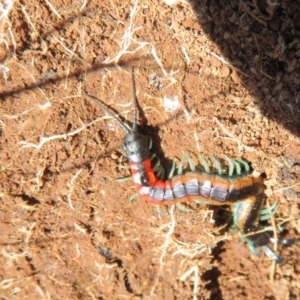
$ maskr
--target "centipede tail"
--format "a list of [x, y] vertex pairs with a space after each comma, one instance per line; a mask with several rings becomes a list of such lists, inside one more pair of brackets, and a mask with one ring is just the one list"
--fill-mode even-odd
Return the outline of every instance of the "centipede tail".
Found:
[[[266, 220], [266, 216], [270, 217], [275, 213], [276, 209], [267, 210], [269, 214], [264, 213], [265, 209], [262, 209], [266, 197], [262, 189], [256, 195], [249, 197], [243, 201], [235, 204], [234, 205], [233, 217], [234, 225], [239, 232], [242, 240], [242, 241], [246, 241], [250, 249], [255, 255], [259, 256], [260, 254], [256, 247], [261, 247], [264, 253], [273, 260], [274, 260], [278, 263], [284, 263], [283, 259], [267, 246], [271, 242], [275, 242], [274, 238], [271, 237], [267, 231], [262, 231], [265, 229], [261, 226], [260, 221], [261, 219]], [[298, 239], [277, 239], [277, 243], [285, 245], [291, 245], [296, 243], [300, 241], [299, 237]]]

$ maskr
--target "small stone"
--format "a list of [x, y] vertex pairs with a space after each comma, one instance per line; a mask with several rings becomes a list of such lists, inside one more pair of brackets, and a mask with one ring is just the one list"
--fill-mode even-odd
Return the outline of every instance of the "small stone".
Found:
[[230, 33], [226, 31], [223, 35], [223, 38], [226, 40], [230, 38]]
[[265, 87], [263, 87], [262, 90], [265, 95], [269, 95], [270, 93], [270, 92], [269, 88]]
[[117, 156], [116, 152], [113, 152], [111, 155], [111, 157], [113, 160], [117, 160], [118, 158], [118, 154]]
[[57, 152], [62, 150], [63, 148], [62, 144], [57, 144], [56, 146], [56, 150]]
[[221, 63], [219, 59], [218, 60], [215, 56], [211, 56], [211, 57], [210, 61], [212, 66], [215, 67], [221, 67]]
[[235, 71], [234, 70], [231, 74], [231, 78], [232, 80], [235, 84], [239, 84], [240, 82], [240, 78], [237, 72]]
[[5, 60], [7, 56], [7, 52], [6, 48], [2, 45], [0, 47], [0, 62], [3, 62]]
[[225, 66], [223, 68], [222, 66], [220, 73], [222, 78], [223, 77], [224, 78], [229, 76], [230, 75], [230, 71], [229, 67]]
[[215, 95], [212, 99], [212, 100], [214, 104], [218, 102], [219, 100], [220, 99], [216, 96]]
[[295, 204], [291, 206], [291, 215], [290, 213], [291, 217], [296, 218], [299, 214], [299, 210], [297, 204]]
[[293, 59], [291, 60], [293, 61], [288, 62], [287, 70], [285, 70], [289, 73], [293, 72], [297, 66], [298, 62], [299, 61], [295, 58]]
[[275, 84], [274, 90], [273, 88], [274, 92], [277, 92], [281, 90], [283, 86], [283, 84], [284, 83], [280, 82], [276, 85]]
[[300, 49], [296, 51], [295, 54], [297, 57], [300, 57]]
[[282, 77], [282, 81], [285, 82], [290, 82], [290, 78], [289, 74], [285, 73], [284, 74]]
[[277, 17], [276, 17], [272, 19], [268, 22], [268, 24], [271, 30], [272, 29], [274, 31], [279, 31], [280, 27], [280, 19]]

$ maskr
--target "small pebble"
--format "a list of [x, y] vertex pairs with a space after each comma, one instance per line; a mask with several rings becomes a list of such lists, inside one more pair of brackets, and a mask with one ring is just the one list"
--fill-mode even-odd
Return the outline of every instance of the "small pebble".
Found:
[[221, 67], [221, 61], [214, 56], [211, 56], [211, 57], [210, 61], [212, 66], [215, 67]]
[[268, 24], [270, 28], [271, 29], [277, 32], [278, 30], [279, 32], [280, 26], [280, 19], [277, 17], [274, 18], [268, 22]]
[[117, 160], [118, 158], [118, 154], [117, 156], [116, 152], [113, 152], [111, 155], [111, 157], [113, 160]]
[[219, 73], [221, 73], [221, 77], [223, 77], [224, 78], [229, 76], [230, 75], [230, 71], [229, 67], [225, 66], [221, 68], [221, 72]]

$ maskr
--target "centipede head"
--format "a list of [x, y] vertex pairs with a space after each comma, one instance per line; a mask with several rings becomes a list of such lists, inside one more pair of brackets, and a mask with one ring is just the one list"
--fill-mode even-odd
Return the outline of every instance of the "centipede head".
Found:
[[148, 139], [143, 135], [137, 132], [134, 132], [127, 134], [124, 141], [123, 146], [127, 154], [127, 159], [128, 157], [129, 162], [139, 163], [149, 158], [150, 154], [149, 153], [149, 146]]
[[133, 120], [131, 129], [127, 124], [124, 123], [101, 102], [98, 100], [88, 95], [86, 92], [82, 91], [84, 96], [94, 102], [98, 105], [112, 117], [120, 126], [126, 133], [126, 136], [123, 145], [125, 151], [126, 151], [129, 162], [139, 163], [145, 160], [150, 157], [149, 150], [149, 144], [147, 138], [143, 135], [137, 131], [137, 106], [136, 91], [134, 77], [134, 70], [132, 67], [132, 78], [133, 100], [133, 104], [134, 108], [133, 113]]

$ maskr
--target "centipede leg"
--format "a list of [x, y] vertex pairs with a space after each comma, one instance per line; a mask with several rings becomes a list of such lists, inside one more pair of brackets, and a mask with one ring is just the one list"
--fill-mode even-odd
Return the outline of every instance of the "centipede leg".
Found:
[[156, 210], [160, 216], [165, 216], [166, 215], [164, 211], [163, 211], [161, 206], [159, 205], [155, 205]]
[[155, 153], [151, 155], [150, 160], [153, 161], [154, 159], [155, 157], [156, 159], [156, 154]]
[[192, 172], [196, 171], [196, 169], [193, 161], [188, 152], [185, 152], [185, 154], [188, 160], [189, 166]]
[[277, 206], [278, 202], [277, 201], [275, 202], [268, 208], [261, 209], [259, 213], [260, 213], [259, 220], [264, 221], [269, 219], [275, 214], [277, 210]]
[[249, 164], [245, 161], [241, 159], [235, 159], [235, 160], [244, 165], [245, 171], [247, 173], [251, 172], [250, 171], [250, 167]]
[[121, 166], [123, 165], [117, 165], [118, 170], [119, 169], [123, 169], [127, 170], [131, 168], [130, 167], [129, 165]]
[[[164, 179], [165, 174], [165, 170], [162, 166], [160, 161], [157, 157], [157, 161], [153, 167], [153, 171], [157, 173], [157, 177], [161, 179]], [[156, 158], [156, 154], [153, 154], [150, 158], [151, 162]]]
[[[113, 181], [117, 182], [125, 182], [131, 180], [132, 178], [131, 176], [128, 176], [124, 177], [118, 178]], [[117, 165], [118, 170], [119, 169], [123, 169], [127, 170], [131, 168], [130, 167], [129, 165], [121, 166], [123, 165]]]
[[241, 167], [239, 163], [239, 162], [234, 159], [232, 159], [233, 162], [235, 166], [237, 175], [241, 175]]
[[157, 173], [158, 174], [156, 174], [158, 178], [163, 179], [165, 175], [165, 170], [162, 166], [160, 162], [160, 160], [158, 160], [154, 166], [153, 169], [153, 171]]
[[[253, 254], [257, 256], [260, 256], [260, 253], [257, 248], [254, 242], [254, 241], [251, 240], [247, 237], [249, 236], [245, 236], [240, 232], [239, 231], [239, 235], [242, 242], [246, 243], [248, 247]], [[237, 228], [234, 228], [233, 231], [236, 231]]]
[[229, 164], [228, 172], [228, 176], [231, 177], [233, 176], [234, 168], [234, 164], [230, 158], [225, 155], [225, 157]]
[[199, 157], [201, 163], [204, 168], [206, 173], [211, 173], [210, 167], [209, 166], [207, 162], [203, 156], [203, 155], [200, 154]]
[[183, 165], [185, 160], [185, 156], [183, 154], [183, 156], [178, 167], [177, 175], [178, 173], [178, 175], [182, 175], [183, 171]]
[[199, 200], [201, 199], [197, 200], [193, 200], [195, 203], [203, 205], [211, 205], [211, 203], [207, 201], [203, 200]]
[[153, 171], [158, 171], [160, 168], [160, 161], [157, 161], [153, 167]]
[[280, 264], [283, 264], [284, 262], [285, 261], [272, 250], [266, 245], [265, 245], [261, 247], [263, 248], [262, 249], [265, 254], [270, 258]]
[[165, 177], [165, 170], [161, 165], [161, 167], [157, 175], [158, 178], [160, 179], [164, 179]]
[[176, 168], [176, 164], [174, 160], [173, 160], [171, 169], [169, 174], [168, 179], [171, 179], [173, 176]]
[[126, 182], [132, 180], [132, 177], [131, 176], [127, 176], [127, 177], [118, 178], [113, 181], [117, 182], [121, 182], [119, 183]]
[[233, 214], [233, 220], [234, 228], [238, 229], [237, 228], [238, 226], [237, 223], [238, 225], [238, 220], [240, 216], [240, 211], [243, 205], [243, 203], [236, 203], [232, 206], [234, 207]]
[[176, 207], [181, 210], [185, 212], [191, 213], [189, 212], [194, 212], [194, 210], [189, 208], [182, 204], [183, 203], [178, 202], [177, 204], [176, 202]]
[[249, 248], [254, 255], [259, 256], [260, 256], [260, 254], [256, 247], [254, 243], [250, 241], [247, 241], [245, 238], [245, 242], [246, 241]]
[[223, 172], [220, 162], [213, 156], [211, 156], [211, 159], [216, 166], [217, 168], [218, 173], [220, 176], [224, 173]]
[[[271, 259], [275, 261], [280, 264], [284, 264], [284, 260], [277, 254], [267, 245], [262, 245], [261, 247], [264, 253]], [[256, 247], [255, 243], [246, 239], [248, 246], [252, 252], [253, 253], [257, 256], [260, 256], [260, 254]], [[270, 242], [274, 242], [274, 239], [269, 237], [268, 238]], [[294, 240], [288, 240], [290, 242], [294, 243], [298, 241]], [[277, 242], [279, 243], [285, 240], [282, 240], [278, 239]], [[290, 244], [284, 244], [287, 245], [292, 245]]]
[[138, 193], [137, 193], [133, 194], [133, 195], [129, 197], [128, 202], [132, 202], [138, 197]]
[[277, 201], [273, 203], [270, 207], [264, 208], [260, 210], [260, 214], [264, 215], [270, 213], [275, 209], [277, 210], [277, 207], [278, 201]]
[[[277, 239], [277, 243], [279, 243], [279, 244], [288, 246], [293, 245], [299, 242], [300, 242], [300, 238], [295, 238], [297, 239]], [[275, 243], [275, 239], [274, 238], [270, 238], [270, 241], [273, 243]]]
[[[285, 261], [272, 250], [266, 245], [265, 244], [262, 248], [265, 254], [269, 257], [274, 260], [278, 263], [283, 264], [284, 262]], [[278, 244], [280, 244], [288, 246], [292, 245], [300, 241], [300, 238], [296, 238], [298, 239], [278, 239], [276, 240]], [[270, 242], [275, 243], [275, 239], [270, 237], [269, 240]]]

